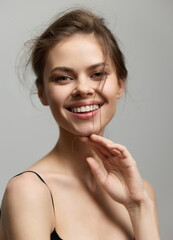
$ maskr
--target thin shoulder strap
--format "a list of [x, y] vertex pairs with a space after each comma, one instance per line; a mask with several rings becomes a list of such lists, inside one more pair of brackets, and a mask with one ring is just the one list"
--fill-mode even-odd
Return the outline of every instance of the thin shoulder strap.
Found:
[[[52, 202], [54, 214], [54, 219], [56, 220], [55, 215], [55, 209], [54, 202], [53, 198], [52, 193], [49, 187], [45, 181], [43, 179], [37, 172], [30, 170], [26, 171], [24, 171], [12, 177], [13, 178], [22, 174], [26, 172], [31, 172], [35, 174], [39, 177], [42, 182], [46, 184], [50, 192]], [[56, 221], [55, 222], [55, 230], [56, 228]]]

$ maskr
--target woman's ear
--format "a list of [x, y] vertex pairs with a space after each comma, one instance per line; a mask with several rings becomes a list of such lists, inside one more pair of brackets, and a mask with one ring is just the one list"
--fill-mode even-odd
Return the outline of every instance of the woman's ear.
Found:
[[123, 94], [125, 85], [125, 83], [124, 79], [120, 79], [118, 80], [117, 93], [117, 98], [121, 98]]
[[42, 104], [45, 106], [49, 105], [47, 101], [45, 93], [43, 84], [37, 83], [36, 81], [36, 85], [38, 92], [38, 96]]

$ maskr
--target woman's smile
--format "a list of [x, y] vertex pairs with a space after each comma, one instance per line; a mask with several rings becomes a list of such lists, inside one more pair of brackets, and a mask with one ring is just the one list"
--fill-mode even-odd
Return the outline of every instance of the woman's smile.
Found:
[[91, 99], [91, 100], [79, 102], [77, 102], [67, 106], [66, 108], [71, 114], [73, 116], [79, 119], [87, 120], [88, 119], [94, 118], [95, 115], [99, 112], [101, 107], [103, 106], [104, 102], [102, 101], [96, 101]]

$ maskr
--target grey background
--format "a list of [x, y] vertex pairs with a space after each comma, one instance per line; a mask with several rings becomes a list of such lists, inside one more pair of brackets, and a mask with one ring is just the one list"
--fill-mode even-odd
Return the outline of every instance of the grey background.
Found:
[[[119, 101], [116, 115], [108, 127], [105, 136], [127, 147], [137, 162], [141, 175], [152, 183], [156, 191], [159, 215], [160, 228], [162, 239], [169, 240], [173, 238], [173, 229], [172, 225], [173, 213], [172, 203], [173, 199], [173, 174], [173, 130], [172, 126], [173, 120], [173, 101], [172, 97], [173, 85], [173, 35], [172, 31], [173, 19], [173, 0], [109, 0], [105, 1], [101, 0], [62, 1], [54, 0], [47, 1], [43, 0], [27, 0], [4, 1], [0, 0], [0, 107], [1, 111], [0, 138], [0, 201], [7, 183], [10, 178], [32, 164], [46, 154], [54, 145], [58, 137], [58, 129], [47, 107], [42, 107], [38, 100], [34, 100], [37, 109], [30, 103], [29, 92], [20, 85], [15, 68], [16, 59], [25, 41], [42, 31], [55, 14], [67, 8], [75, 6], [86, 6], [94, 9], [96, 13], [104, 16], [110, 27], [120, 40], [120, 46], [125, 55], [129, 72], [127, 96]], [[29, 79], [34, 80], [32, 74]]]

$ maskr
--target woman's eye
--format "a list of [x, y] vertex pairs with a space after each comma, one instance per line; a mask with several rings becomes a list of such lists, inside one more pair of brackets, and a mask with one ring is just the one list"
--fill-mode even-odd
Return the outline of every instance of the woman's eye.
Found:
[[103, 80], [103, 76], [104, 77], [108, 74], [105, 72], [95, 72], [94, 75], [93, 73], [91, 77], [97, 79], [101, 80], [102, 78]]
[[57, 76], [53, 78], [53, 81], [58, 82], [64, 82], [72, 80], [72, 78], [68, 76]]

